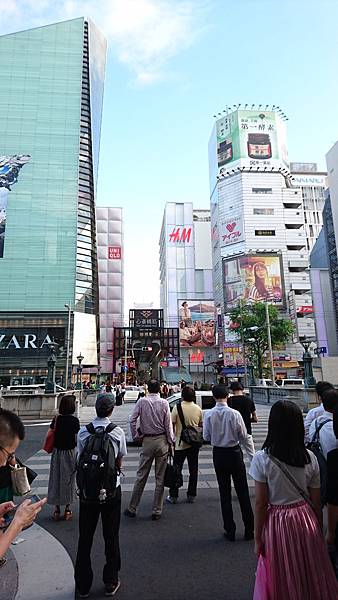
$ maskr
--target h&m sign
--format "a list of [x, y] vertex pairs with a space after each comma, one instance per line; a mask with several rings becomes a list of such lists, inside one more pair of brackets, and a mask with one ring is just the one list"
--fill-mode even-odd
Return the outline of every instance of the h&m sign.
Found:
[[192, 235], [192, 227], [187, 227], [175, 226], [169, 234], [169, 242], [172, 243], [190, 243]]

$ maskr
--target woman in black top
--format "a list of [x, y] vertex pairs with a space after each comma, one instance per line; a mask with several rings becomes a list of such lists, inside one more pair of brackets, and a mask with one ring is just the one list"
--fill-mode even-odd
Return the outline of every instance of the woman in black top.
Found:
[[69, 521], [72, 517], [72, 512], [70, 506], [74, 500], [75, 494], [76, 449], [77, 438], [77, 434], [80, 428], [79, 418], [74, 417], [76, 397], [73, 394], [69, 395], [64, 395], [60, 402], [59, 413], [57, 417], [53, 419], [50, 427], [55, 429], [54, 447], [51, 459], [50, 472], [48, 490], [48, 503], [56, 506], [53, 514], [53, 519], [57, 521], [60, 519], [60, 506], [65, 505], [64, 519]]

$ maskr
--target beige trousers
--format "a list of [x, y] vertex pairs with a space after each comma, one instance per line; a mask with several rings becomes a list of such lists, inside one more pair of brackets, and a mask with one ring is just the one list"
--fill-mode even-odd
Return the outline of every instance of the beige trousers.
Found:
[[142, 496], [150, 471], [153, 462], [155, 459], [155, 488], [152, 512], [154, 514], [161, 514], [163, 506], [164, 486], [164, 479], [167, 462], [168, 450], [169, 448], [166, 435], [160, 435], [155, 437], [146, 437], [143, 439], [142, 448], [140, 455], [140, 460], [132, 495], [129, 506], [130, 512], [136, 512]]

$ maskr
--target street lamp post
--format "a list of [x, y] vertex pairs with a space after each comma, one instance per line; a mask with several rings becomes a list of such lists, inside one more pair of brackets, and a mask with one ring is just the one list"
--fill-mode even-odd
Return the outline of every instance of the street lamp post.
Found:
[[76, 416], [79, 417], [79, 412], [80, 406], [82, 403], [83, 384], [82, 377], [82, 373], [83, 367], [82, 362], [84, 358], [81, 354], [81, 351], [78, 357], [77, 355], [78, 366], [79, 365], [77, 369], [77, 385], [79, 382], [80, 388], [80, 397], [78, 401], [76, 403]]
[[48, 368], [47, 378], [45, 384], [45, 393], [54, 393], [55, 395], [56, 389], [56, 364], [57, 358], [56, 353], [59, 346], [56, 342], [52, 342], [47, 345], [50, 351], [50, 355], [47, 362]]
[[69, 374], [69, 361], [70, 345], [70, 341], [71, 319], [71, 314], [72, 310], [71, 305], [70, 303], [64, 305], [68, 310], [67, 334], [66, 355], [66, 371], [65, 382], [65, 386], [66, 390], [68, 388]]

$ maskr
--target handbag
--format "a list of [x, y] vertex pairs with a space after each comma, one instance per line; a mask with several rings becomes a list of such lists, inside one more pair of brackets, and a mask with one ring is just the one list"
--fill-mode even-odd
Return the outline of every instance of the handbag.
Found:
[[36, 478], [38, 474], [32, 469], [26, 465], [23, 464], [20, 459], [16, 458], [16, 460], [17, 464], [21, 467], [25, 467], [26, 469], [27, 477], [29, 484], [33, 484], [32, 483]]
[[17, 464], [13, 466], [10, 465], [11, 471], [11, 479], [13, 494], [15, 496], [22, 496], [27, 494], [31, 489], [27, 474], [27, 470], [25, 466], [21, 466]]
[[168, 460], [165, 473], [164, 480], [164, 486], [170, 488], [179, 488], [183, 486], [183, 478], [182, 473], [177, 464], [173, 464], [173, 459], [171, 455], [168, 455]]
[[177, 402], [177, 408], [178, 414], [181, 422], [182, 428], [179, 444], [180, 445], [182, 441], [188, 444], [194, 448], [199, 448], [203, 445], [203, 441], [202, 428], [197, 426], [186, 426], [183, 412], [181, 402]]
[[54, 417], [51, 427], [48, 430], [44, 441], [43, 448], [49, 455], [53, 452], [55, 440], [55, 431], [56, 427], [57, 417]]

